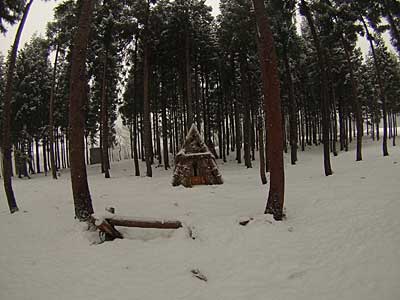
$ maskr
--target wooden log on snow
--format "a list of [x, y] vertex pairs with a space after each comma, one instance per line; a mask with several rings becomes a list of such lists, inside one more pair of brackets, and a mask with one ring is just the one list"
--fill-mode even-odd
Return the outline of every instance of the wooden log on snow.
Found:
[[167, 229], [177, 229], [183, 227], [181, 222], [177, 220], [164, 220], [145, 218], [137, 218], [125, 217], [116, 215], [112, 216], [106, 218], [106, 221], [113, 226], [118, 226], [133, 227], [144, 228]]
[[110, 236], [112, 238], [117, 238], [122, 239], [123, 237], [121, 233], [117, 230], [115, 229], [113, 225], [108, 222], [108, 221], [104, 219], [102, 220], [96, 220], [95, 224], [98, 229], [103, 232]]

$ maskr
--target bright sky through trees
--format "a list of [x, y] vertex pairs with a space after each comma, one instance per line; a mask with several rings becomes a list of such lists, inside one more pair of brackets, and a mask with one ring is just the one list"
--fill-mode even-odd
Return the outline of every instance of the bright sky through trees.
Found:
[[[47, 22], [51, 21], [53, 17], [53, 9], [63, 0], [58, 0], [54, 1], [50, 1], [46, 2], [42, 1], [34, 1], [31, 8], [30, 13], [28, 17], [24, 31], [21, 38], [21, 47], [30, 39], [33, 34], [44, 34], [46, 29]], [[17, 25], [15, 25], [7, 32], [6, 36], [0, 34], [0, 52], [5, 56], [7, 52], [13, 41], [17, 27]], [[213, 7], [213, 15], [217, 15], [219, 12], [219, 0], [206, 0], [207, 4]]]

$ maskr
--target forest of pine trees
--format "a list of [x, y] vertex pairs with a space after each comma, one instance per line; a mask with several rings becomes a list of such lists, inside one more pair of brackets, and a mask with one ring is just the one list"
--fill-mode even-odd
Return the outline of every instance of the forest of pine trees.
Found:
[[[84, 164], [89, 164], [89, 150], [94, 147], [101, 147], [101, 170], [107, 178], [112, 177], [111, 149], [117, 146], [116, 126], [119, 117], [130, 132], [130, 156], [136, 175], [145, 174], [151, 178], [154, 166], [172, 167], [171, 159], [179, 150], [191, 123], [196, 124], [209, 148], [215, 151], [216, 158], [226, 161], [231, 155], [248, 169], [258, 156], [261, 162], [260, 175], [265, 184], [265, 173], [271, 171], [271, 186], [266, 213], [273, 213], [276, 219], [282, 219], [284, 182], [283, 153], [290, 151], [291, 164], [296, 164], [298, 152], [323, 144], [321, 173], [327, 176], [336, 171], [329, 158], [341, 151], [349, 151], [351, 142], [355, 144], [354, 160], [362, 160], [362, 139], [369, 138], [382, 141], [382, 155], [389, 155], [387, 143], [396, 143], [398, 116], [400, 112], [400, 3], [395, 0], [376, 1], [310, 0], [220, 0], [220, 15], [214, 18], [204, 0], [101, 0], [65, 0], [56, 7], [53, 21], [48, 23], [46, 36], [35, 36], [18, 50], [18, 36], [7, 57], [0, 56], [0, 88], [3, 166], [3, 178], [11, 213], [18, 209], [11, 187], [11, 176], [28, 177], [34, 173], [50, 173], [57, 179], [57, 170], [71, 167], [76, 217], [84, 221], [93, 212]], [[6, 24], [19, 24], [21, 31], [32, 1], [7, 1], [0, 9], [0, 32], [6, 33]], [[356, 41], [362, 37], [368, 40], [369, 50], [365, 58]], [[389, 33], [394, 51], [390, 50], [382, 37], [385, 32]], [[146, 161], [146, 170], [139, 170], [139, 160]]]

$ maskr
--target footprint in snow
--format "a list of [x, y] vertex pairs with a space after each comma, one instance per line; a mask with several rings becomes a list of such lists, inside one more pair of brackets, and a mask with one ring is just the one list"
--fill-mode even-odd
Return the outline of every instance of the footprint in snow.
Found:
[[289, 275], [288, 278], [288, 279], [292, 280], [290, 279], [295, 279], [303, 277], [306, 273], [306, 271], [304, 270], [302, 271], [295, 272]]
[[195, 277], [201, 280], [206, 282], [208, 281], [207, 277], [203, 274], [201, 273], [199, 269], [192, 269], [190, 272], [192, 273], [193, 277]]

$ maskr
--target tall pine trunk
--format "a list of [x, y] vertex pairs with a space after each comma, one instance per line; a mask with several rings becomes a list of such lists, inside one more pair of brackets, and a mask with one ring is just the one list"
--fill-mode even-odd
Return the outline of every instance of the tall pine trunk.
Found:
[[185, 59], [186, 87], [187, 109], [187, 131], [191, 128], [192, 124], [194, 121], [193, 114], [192, 87], [191, 74], [190, 53], [190, 47], [189, 30], [187, 26], [185, 34]]
[[267, 133], [268, 137], [268, 157], [274, 158], [270, 160], [270, 188], [265, 213], [272, 213], [275, 220], [282, 220], [283, 216], [284, 196], [284, 183], [283, 144], [282, 119], [280, 92], [280, 82], [278, 69], [278, 65], [273, 36], [263, 0], [253, 0], [255, 11], [256, 21], [258, 28], [259, 40], [258, 45], [260, 48], [258, 52], [260, 56], [259, 58], [262, 69], [262, 78], [264, 98], [266, 108], [268, 129]]
[[246, 168], [252, 168], [251, 159], [250, 144], [251, 134], [250, 121], [251, 123], [250, 116], [250, 108], [248, 88], [247, 67], [246, 57], [241, 57], [240, 62], [240, 69], [241, 83], [240, 81], [242, 102], [244, 106], [243, 127], [243, 131], [244, 153], [244, 160]]
[[325, 54], [321, 46], [321, 43], [314, 24], [314, 21], [309, 8], [305, 0], [301, 0], [301, 9], [305, 16], [307, 20], [313, 39], [317, 54], [318, 60], [318, 64], [320, 69], [321, 75], [321, 96], [322, 100], [321, 103], [322, 125], [322, 135], [324, 158], [324, 169], [326, 177], [333, 174], [330, 161], [330, 145], [329, 141], [330, 125], [329, 101], [328, 88], [328, 81], [326, 69], [327, 65], [326, 64]]
[[87, 82], [86, 71], [86, 64], [87, 47], [89, 38], [94, 2], [93, 0], [80, 0], [81, 6], [77, 30], [73, 40], [71, 72], [69, 106], [70, 153], [71, 173], [71, 179], [76, 218], [82, 221], [86, 221], [93, 212], [93, 208], [87, 179], [87, 175], [85, 161], [84, 142], [85, 113], [84, 108], [87, 101], [86, 86]]
[[150, 110], [149, 87], [149, 57], [148, 34], [148, 22], [150, 10], [150, 4], [148, 0], [147, 5], [146, 18], [144, 40], [143, 61], [144, 59], [143, 76], [144, 85], [143, 92], [143, 96], [144, 106], [143, 115], [144, 131], [143, 129], [144, 137], [145, 158], [146, 164], [146, 177], [152, 177], [152, 165], [151, 167], [152, 159], [152, 140], [151, 129]]
[[161, 85], [161, 111], [162, 131], [162, 138], [164, 162], [164, 167], [166, 171], [170, 168], [169, 163], [168, 142], [167, 118], [167, 116], [166, 97], [165, 90], [165, 83], [162, 76]]
[[20, 38], [33, 0], [30, 0], [25, 6], [22, 18], [19, 25], [8, 61], [8, 65], [4, 97], [2, 123], [3, 128], [2, 137], [3, 165], [3, 173], [4, 187], [10, 212], [13, 213], [19, 210], [16, 201], [12, 186], [12, 170], [11, 147], [11, 105], [13, 85], [13, 79], [17, 54]]
[[267, 182], [266, 174], [265, 157], [264, 132], [263, 128], [264, 126], [264, 121], [262, 117], [263, 116], [259, 116], [257, 122], [257, 126], [259, 138], [259, 154], [260, 166], [259, 164], [260, 177], [262, 184], [266, 184]]
[[353, 63], [351, 59], [351, 54], [347, 40], [342, 36], [342, 41], [345, 52], [346, 59], [349, 67], [350, 72], [351, 92], [352, 90], [353, 105], [356, 121], [357, 136], [356, 151], [356, 161], [362, 161], [362, 136], [363, 132], [362, 125], [363, 121], [360, 103], [358, 99], [358, 91], [357, 84], [354, 72]]
[[[383, 123], [383, 137], [382, 146], [383, 156], [389, 156], [387, 145], [387, 117], [386, 100], [386, 96], [384, 91], [384, 87], [381, 74], [381, 69], [378, 60], [373, 42], [373, 38], [370, 34], [368, 27], [362, 15], [360, 15], [360, 19], [363, 24], [367, 37], [368, 41], [369, 41], [373, 58], [374, 65], [377, 77], [378, 89], [379, 97], [381, 101], [382, 105]], [[379, 137], [379, 126], [377, 132], [377, 137]]]
[[53, 179], [57, 179], [57, 171], [55, 163], [54, 142], [54, 104], [55, 88], [55, 84], [57, 71], [58, 61], [59, 49], [59, 45], [57, 45], [53, 70], [52, 78], [52, 82], [50, 95], [49, 106], [49, 130], [50, 152], [50, 160], [52, 176]]
[[107, 68], [108, 58], [107, 60], [108, 52], [106, 48], [104, 56], [104, 61], [102, 78], [101, 97], [101, 126], [102, 128], [101, 151], [103, 166], [103, 170], [106, 178], [110, 178], [110, 174], [109, 171], [110, 167], [109, 156], [108, 152], [109, 146], [108, 142], [109, 138], [108, 114], [107, 79], [106, 72], [107, 74]]
[[283, 52], [283, 56], [285, 68], [287, 79], [288, 88], [289, 104], [289, 134], [291, 150], [291, 164], [295, 166], [297, 159], [298, 138], [297, 133], [297, 109], [295, 97], [294, 92], [294, 86], [291, 71], [289, 59], [287, 52], [287, 46], [285, 46]]

